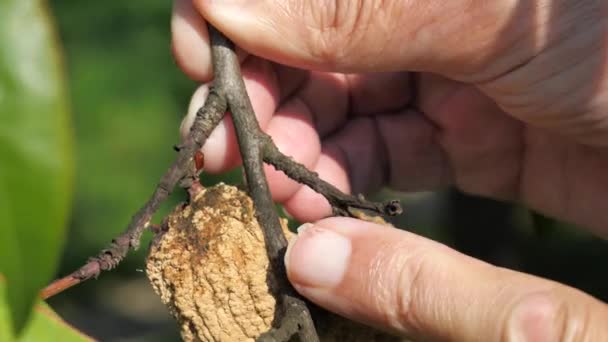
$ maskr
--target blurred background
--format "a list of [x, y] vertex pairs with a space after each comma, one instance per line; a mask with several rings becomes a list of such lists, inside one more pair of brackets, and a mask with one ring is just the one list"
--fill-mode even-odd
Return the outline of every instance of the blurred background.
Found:
[[[75, 194], [68, 239], [59, 274], [63, 275], [72, 271], [101, 249], [124, 228], [130, 217], [148, 197], [159, 179], [174, 158], [172, 145], [178, 141], [178, 126], [196, 84], [181, 74], [170, 55], [170, 29], [171, 1], [152, 0], [110, 1], [84, 1], [50, 0], [49, 4], [59, 26], [59, 35], [63, 46], [70, 90], [76, 145], [76, 171]], [[524, 208], [468, 196], [452, 191], [403, 195], [385, 191], [377, 196], [403, 197], [405, 214], [396, 221], [397, 225], [447, 244], [465, 253], [493, 263], [550, 278], [580, 288], [603, 300], [608, 300], [608, 275], [601, 267], [608, 258], [606, 243], [571, 227], [531, 213]], [[116, 270], [52, 298], [49, 302], [66, 320], [92, 337], [104, 341], [179, 341], [176, 326], [150, 287], [142, 270], [147, 241], [139, 251], [129, 256]], [[221, 180], [232, 182], [239, 180], [238, 171], [223, 177], [204, 177], [209, 184]], [[183, 197], [178, 192], [157, 217], [165, 214]]]

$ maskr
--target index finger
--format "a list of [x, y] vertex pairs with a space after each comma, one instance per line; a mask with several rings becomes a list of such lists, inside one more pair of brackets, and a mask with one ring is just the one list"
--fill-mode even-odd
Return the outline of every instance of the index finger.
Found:
[[[171, 22], [172, 42], [172, 51], [177, 64], [187, 76], [196, 81], [203, 82], [210, 81], [213, 77], [210, 43], [206, 22], [199, 12], [194, 8], [191, 0], [175, 0]], [[243, 62], [249, 54], [237, 46], [236, 51], [239, 61]]]
[[172, 50], [177, 64], [189, 77], [197, 81], [206, 82], [212, 78], [212, 69], [209, 36], [206, 23], [200, 14], [194, 8], [191, 0], [174, 0], [173, 11], [171, 21], [172, 43]]

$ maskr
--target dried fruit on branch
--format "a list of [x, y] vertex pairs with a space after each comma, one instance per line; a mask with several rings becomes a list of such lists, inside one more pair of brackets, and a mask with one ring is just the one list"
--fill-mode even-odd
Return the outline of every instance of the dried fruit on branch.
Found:
[[[262, 229], [255, 218], [252, 200], [242, 191], [232, 186], [219, 184], [214, 187], [203, 189], [189, 205], [180, 205], [165, 221], [162, 232], [152, 241], [147, 262], [147, 274], [154, 288], [179, 323], [182, 337], [185, 341], [252, 341], [271, 328], [273, 321], [277, 320], [278, 308], [276, 296], [281, 292], [279, 283], [270, 269]], [[329, 314], [323, 314], [319, 323], [321, 341], [388, 341], [396, 338]], [[283, 225], [286, 234], [291, 235]]]

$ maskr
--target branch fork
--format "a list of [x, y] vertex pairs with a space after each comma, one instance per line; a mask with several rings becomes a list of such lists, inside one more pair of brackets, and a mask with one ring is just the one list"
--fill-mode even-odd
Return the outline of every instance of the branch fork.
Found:
[[213, 130], [221, 121], [226, 111], [231, 111], [243, 163], [248, 190], [255, 206], [257, 220], [263, 228], [270, 264], [278, 279], [285, 280], [287, 291], [280, 297], [283, 315], [279, 326], [259, 337], [263, 341], [286, 341], [296, 334], [303, 341], [319, 341], [308, 306], [288, 284], [282, 259], [287, 246], [263, 170], [263, 162], [270, 164], [291, 178], [308, 186], [325, 197], [331, 205], [335, 215], [358, 217], [359, 211], [392, 216], [403, 212], [398, 201], [378, 203], [368, 201], [362, 195], [354, 196], [343, 193], [330, 184], [320, 179], [317, 174], [280, 152], [269, 136], [261, 131], [244, 85], [233, 43], [211, 25], [210, 33], [215, 80], [204, 105], [199, 110], [185, 143], [174, 147], [178, 154], [175, 161], [163, 176], [149, 200], [132, 218], [125, 231], [112, 241], [110, 245], [73, 273], [52, 283], [43, 290], [41, 296], [46, 299], [68, 288], [91, 278], [96, 278], [101, 272], [113, 269], [124, 259], [130, 249], [137, 249], [144, 230], [158, 231], [158, 227], [150, 223], [152, 216], [177, 185], [187, 190], [191, 196], [201, 190], [198, 180], [202, 165], [200, 150]]

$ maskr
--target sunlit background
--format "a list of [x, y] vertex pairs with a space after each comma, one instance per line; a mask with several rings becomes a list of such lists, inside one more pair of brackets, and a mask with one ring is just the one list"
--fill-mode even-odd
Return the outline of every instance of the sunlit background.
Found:
[[[178, 126], [196, 84], [180, 73], [170, 54], [170, 1], [150, 0], [112, 1], [79, 1], [53, 0], [49, 2], [59, 27], [59, 35], [65, 54], [65, 64], [69, 85], [76, 142], [76, 169], [75, 194], [68, 239], [59, 274], [68, 274], [101, 249], [124, 228], [131, 216], [146, 199], [174, 157], [172, 145], [178, 141]], [[461, 251], [497, 264], [540, 275], [576, 286], [604, 300], [608, 300], [608, 278], [603, 266], [608, 257], [608, 250], [604, 242], [542, 217], [533, 215], [523, 208], [470, 197], [454, 192], [443, 192], [438, 194], [416, 194], [404, 196], [405, 213], [396, 224], [418, 233], [441, 241]], [[140, 251], [131, 255], [116, 269], [51, 299], [50, 303], [66, 320], [92, 337], [105, 341], [170, 341], [179, 339], [175, 325], [150, 287], [142, 270], [146, 242]], [[164, 208], [162, 215], [182, 198], [178, 192]], [[239, 180], [237, 171], [228, 181]], [[209, 183], [218, 179], [205, 177]]]

